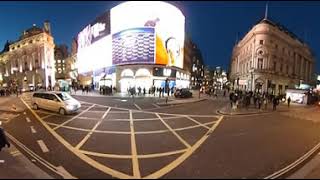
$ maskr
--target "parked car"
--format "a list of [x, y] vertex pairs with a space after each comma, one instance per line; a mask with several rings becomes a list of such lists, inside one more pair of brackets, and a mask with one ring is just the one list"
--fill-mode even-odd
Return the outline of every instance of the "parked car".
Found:
[[63, 115], [73, 113], [79, 110], [81, 106], [80, 102], [73, 98], [67, 93], [63, 92], [37, 92], [33, 93], [32, 101], [32, 105], [33, 109], [39, 109], [39, 108], [57, 112]]
[[190, 92], [190, 90], [186, 88], [181, 88], [183, 89], [177, 89], [174, 94], [175, 97], [178, 98], [191, 98], [192, 96], [192, 92]]

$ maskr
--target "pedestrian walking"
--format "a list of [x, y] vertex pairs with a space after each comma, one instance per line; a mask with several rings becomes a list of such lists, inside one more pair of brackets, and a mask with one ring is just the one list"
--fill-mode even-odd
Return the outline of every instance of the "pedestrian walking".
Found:
[[234, 94], [233, 92], [231, 93], [230, 93], [229, 97], [231, 108], [233, 107], [233, 100], [234, 96], [233, 98]]
[[6, 145], [9, 149], [10, 145], [10, 144], [7, 139], [4, 131], [0, 126], [0, 152]]
[[263, 100], [264, 108], [266, 111], [267, 109], [267, 98], [265, 96]]
[[290, 95], [288, 99], [287, 98], [288, 107], [290, 107], [291, 100]]
[[277, 103], [278, 105], [277, 99], [275, 96], [273, 99], [273, 110], [277, 110], [276, 109]]

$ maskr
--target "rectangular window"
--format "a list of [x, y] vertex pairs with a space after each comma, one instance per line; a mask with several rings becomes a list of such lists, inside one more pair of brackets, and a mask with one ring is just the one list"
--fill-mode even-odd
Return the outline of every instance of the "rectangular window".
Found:
[[262, 58], [258, 58], [258, 69], [262, 69], [263, 67], [263, 59]]
[[280, 71], [282, 74], [283, 70], [283, 64], [280, 64]]
[[277, 61], [276, 63], [274, 60], [273, 65], [273, 70], [276, 72]]
[[260, 40], [259, 44], [262, 45], [264, 44], [264, 41], [262, 40]]
[[286, 65], [286, 74], [290, 75], [289, 74], [289, 67], [290, 66]]

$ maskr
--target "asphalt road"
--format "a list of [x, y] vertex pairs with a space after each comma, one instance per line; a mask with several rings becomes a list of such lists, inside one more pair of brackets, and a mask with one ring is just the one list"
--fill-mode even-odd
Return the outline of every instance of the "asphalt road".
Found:
[[34, 111], [27, 108], [31, 99], [24, 95], [23, 100], [26, 104], [15, 98], [16, 104], [25, 108], [25, 112], [12, 117], [4, 126], [8, 133], [20, 142], [17, 147], [31, 160], [36, 159], [35, 163], [49, 174], [56, 178], [72, 176], [79, 178], [128, 178], [132, 177], [141, 178], [147, 177], [152, 178], [263, 178], [284, 167], [296, 160], [319, 142], [320, 124], [302, 120], [290, 118], [276, 113], [269, 114], [231, 117], [225, 117], [215, 114], [217, 110], [228, 104], [226, 99], [209, 100], [181, 105], [161, 107], [152, 105], [160, 99], [156, 98], [139, 98], [131, 102], [129, 98], [91, 97], [75, 97], [82, 102], [81, 111], [76, 114], [64, 116], [43, 110]]

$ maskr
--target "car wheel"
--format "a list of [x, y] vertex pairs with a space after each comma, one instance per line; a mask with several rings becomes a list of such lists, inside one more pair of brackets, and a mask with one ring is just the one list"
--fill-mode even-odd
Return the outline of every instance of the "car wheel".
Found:
[[33, 105], [33, 109], [36, 110], [40, 109], [39, 108], [38, 105], [34, 103]]
[[61, 108], [59, 110], [59, 114], [63, 115], [67, 114], [66, 113], [65, 109]]

